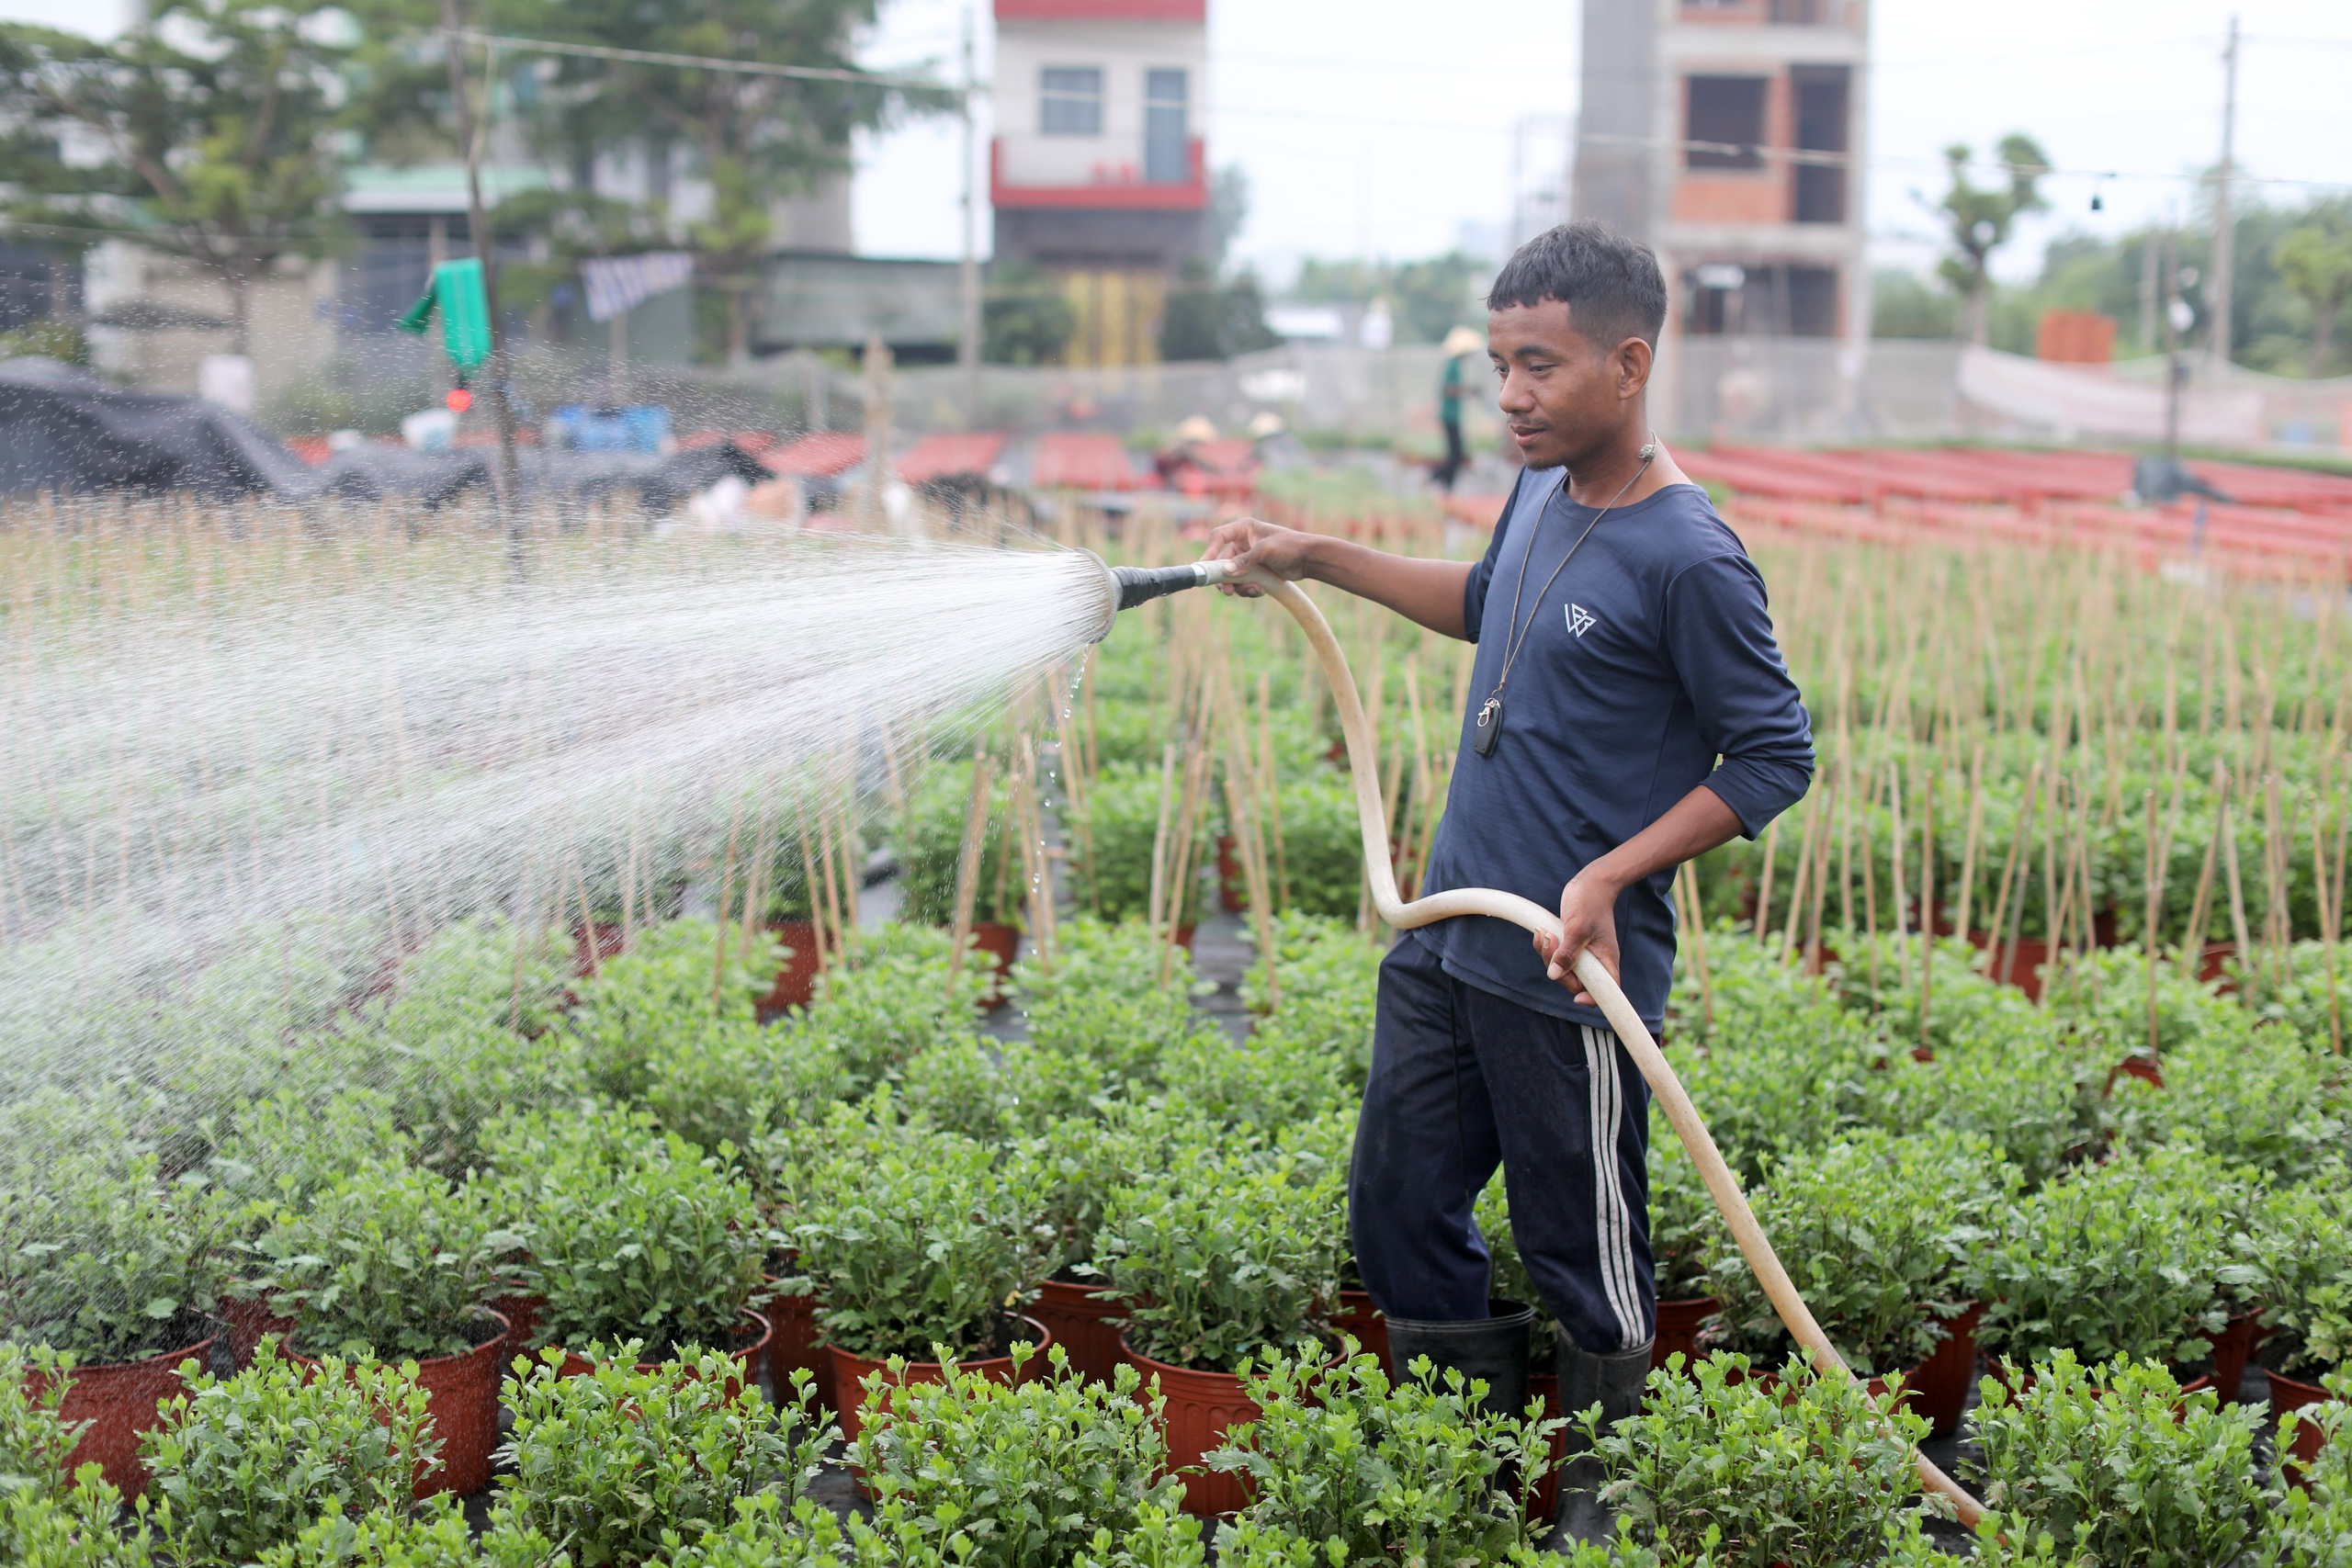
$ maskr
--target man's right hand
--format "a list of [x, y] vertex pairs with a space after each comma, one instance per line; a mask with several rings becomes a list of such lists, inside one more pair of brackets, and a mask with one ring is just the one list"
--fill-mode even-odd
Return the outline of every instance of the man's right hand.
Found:
[[[1219, 525], [1212, 532], [1203, 559], [1233, 561], [1237, 572], [1260, 568], [1287, 581], [1295, 581], [1306, 574], [1308, 556], [1320, 541], [1320, 536], [1242, 517]], [[1221, 592], [1238, 596], [1257, 597], [1262, 591], [1250, 583], [1221, 583]]]

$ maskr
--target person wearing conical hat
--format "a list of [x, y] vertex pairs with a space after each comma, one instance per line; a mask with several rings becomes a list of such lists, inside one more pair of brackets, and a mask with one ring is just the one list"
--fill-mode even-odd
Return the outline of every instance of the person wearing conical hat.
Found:
[[1439, 415], [1447, 446], [1444, 459], [1433, 472], [1434, 482], [1449, 493], [1466, 461], [1461, 422], [1462, 398], [1466, 388], [1465, 367], [1469, 356], [1477, 354], [1487, 345], [1484, 336], [1469, 326], [1456, 325], [1441, 344], [1445, 359], [1439, 391]]

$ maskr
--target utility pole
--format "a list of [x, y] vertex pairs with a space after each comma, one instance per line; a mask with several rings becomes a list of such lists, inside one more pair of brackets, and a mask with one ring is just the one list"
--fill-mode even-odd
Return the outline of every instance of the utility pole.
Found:
[[964, 12], [962, 44], [964, 84], [962, 96], [963, 242], [959, 273], [960, 308], [958, 358], [962, 378], [967, 429], [977, 429], [980, 419], [979, 389], [982, 319], [977, 246], [977, 192], [974, 170], [977, 149], [975, 102], [977, 94], [973, 14], [968, 5]]
[[2213, 209], [2215, 229], [2211, 262], [2211, 287], [2209, 293], [2211, 325], [2210, 352], [2216, 368], [2228, 365], [2232, 358], [2234, 227], [2233, 215], [2233, 150], [2239, 43], [2239, 19], [2232, 16], [2224, 55], [2225, 88], [2221, 159], [2216, 180]]
[[2177, 473], [2179, 457], [2180, 401], [2187, 367], [2182, 359], [2177, 313], [2180, 276], [2177, 244], [2177, 228], [2168, 221], [2163, 240], [2163, 297], [2162, 325], [2166, 358], [2166, 397], [2165, 421], [2165, 457], [2171, 469]]
[[[508, 398], [508, 357], [500, 321], [495, 257], [481, 186], [481, 166], [487, 130], [488, 105], [479, 129], [474, 119], [463, 59], [458, 0], [440, 0], [446, 56], [458, 136], [465, 152], [469, 193], [469, 235], [482, 271], [492, 354], [488, 361], [488, 392], [500, 440], [500, 460], [493, 473], [501, 507], [511, 505], [517, 497], [514, 415]], [[487, 75], [494, 85], [494, 53]]]

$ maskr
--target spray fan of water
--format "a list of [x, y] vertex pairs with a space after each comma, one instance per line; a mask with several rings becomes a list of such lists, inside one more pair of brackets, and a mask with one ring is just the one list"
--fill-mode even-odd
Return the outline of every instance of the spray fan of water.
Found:
[[577, 530], [517, 537], [467, 524], [327, 530], [301, 520], [229, 513], [135, 529], [51, 516], [0, 531], [0, 1101], [35, 1086], [135, 1073], [140, 1055], [170, 1051], [174, 991], [224, 955], [268, 949], [289, 974], [379, 963], [453, 920], [498, 913], [530, 930], [583, 920], [588, 902], [689, 878], [752, 821], [850, 790], [933, 728], [983, 716], [1019, 679], [1070, 660], [1100, 628], [1106, 607], [1101, 566], [1080, 551], [932, 542]]

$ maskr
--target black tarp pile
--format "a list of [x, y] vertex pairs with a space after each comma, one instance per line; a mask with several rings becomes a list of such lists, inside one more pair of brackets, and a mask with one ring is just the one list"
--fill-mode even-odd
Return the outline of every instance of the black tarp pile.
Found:
[[[333, 496], [363, 502], [402, 494], [436, 507], [475, 486], [489, 486], [493, 455], [479, 447], [433, 453], [370, 443], [334, 454], [321, 466], [306, 464], [252, 421], [218, 404], [189, 397], [126, 390], [51, 358], [22, 357], [0, 361], [0, 494], [189, 491], [216, 501], [259, 495], [297, 502]], [[527, 446], [517, 451], [517, 475], [524, 491], [593, 499], [632, 488], [648, 512], [664, 513], [729, 475], [755, 485], [772, 475], [733, 443], [668, 454], [582, 453]]]

